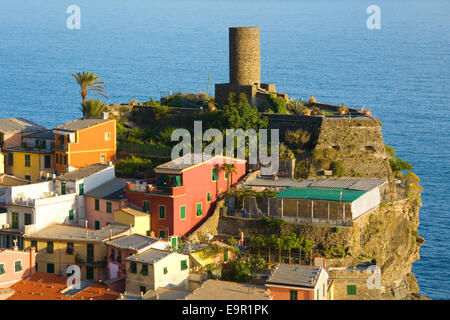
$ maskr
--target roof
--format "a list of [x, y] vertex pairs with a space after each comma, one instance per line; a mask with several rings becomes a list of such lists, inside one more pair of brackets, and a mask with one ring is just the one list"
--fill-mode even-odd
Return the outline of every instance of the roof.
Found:
[[8, 118], [0, 119], [0, 132], [7, 134], [35, 131], [41, 130], [45, 130], [45, 127], [39, 125], [23, 118], [19, 117], [15, 118]]
[[271, 300], [271, 297], [265, 293], [266, 291], [263, 286], [250, 285], [250, 284], [209, 279], [184, 299], [187, 300]]
[[150, 249], [149, 249], [145, 251], [144, 252], [135, 254], [127, 258], [128, 261], [131, 261], [144, 263], [151, 264], [155, 263], [172, 254], [174, 254], [172, 252], [155, 249]]
[[260, 177], [249, 180], [243, 183], [244, 186], [255, 187], [289, 187], [308, 188], [345, 189], [352, 190], [369, 191], [382, 185], [387, 182], [387, 178], [337, 178], [315, 179], [311, 179], [298, 181], [288, 178], [279, 177], [277, 180]]
[[118, 178], [114, 178], [108, 181], [96, 188], [92, 190], [84, 195], [87, 196], [108, 200], [119, 201], [126, 200], [125, 191], [124, 189], [126, 184], [126, 180]]
[[275, 196], [275, 198], [282, 198], [303, 199], [326, 200], [332, 201], [336, 201], [353, 202], [361, 196], [367, 192], [364, 191], [346, 190], [342, 190], [342, 199], [340, 196], [340, 190], [332, 189], [322, 189], [300, 188], [287, 188]]
[[55, 134], [50, 130], [42, 130], [28, 135], [24, 138], [44, 139], [47, 140], [54, 140], [55, 138]]
[[[116, 210], [115, 211], [115, 212], [119, 212], [121, 211], [126, 213], [137, 217], [142, 216], [140, 217], [144, 216], [148, 217], [149, 215], [149, 213], [147, 213], [134, 207], [128, 206], [129, 207], [124, 207], [120, 209]], [[128, 205], [130, 205], [129, 203]]]
[[112, 236], [116, 236], [126, 232], [131, 228], [127, 225], [117, 223], [113, 223], [98, 230], [88, 229], [82, 227], [59, 224], [51, 225], [40, 230], [23, 236], [26, 238], [31, 239], [39, 239], [60, 240], [75, 241], [96, 242], [100, 242], [109, 238], [111, 229], [112, 231]]
[[105, 244], [119, 249], [125, 249], [136, 250], [136, 251], [146, 247], [158, 241], [158, 239], [156, 239], [145, 236], [138, 234], [134, 234], [132, 235], [119, 238], [109, 241], [105, 242]]
[[204, 267], [208, 265], [215, 264], [215, 260], [213, 258], [209, 257], [203, 257], [202, 253], [201, 251], [197, 251], [192, 253], [191, 256], [201, 267]]
[[273, 270], [270, 276], [266, 282], [266, 285], [273, 284], [293, 286], [300, 287], [313, 288], [316, 286], [320, 273], [323, 269], [321, 267], [305, 266], [297, 265], [277, 264]]
[[58, 130], [71, 131], [76, 132], [74, 131], [85, 129], [99, 124], [105, 122], [110, 121], [110, 119], [94, 118], [88, 118], [86, 119], [78, 119], [70, 121], [64, 124], [58, 126], [54, 128], [54, 130]]
[[115, 300], [119, 297], [119, 293], [110, 290], [106, 285], [96, 284], [89, 286], [72, 295], [65, 294], [61, 291], [67, 288], [67, 277], [51, 274], [38, 272], [29, 278], [24, 280], [21, 280], [10, 287], [16, 292], [6, 300]]
[[94, 164], [84, 167], [75, 170], [56, 177], [56, 180], [65, 181], [74, 181], [82, 179], [92, 175], [105, 169], [109, 167], [109, 166], [110, 165], [106, 164], [96, 163], [98, 164]]
[[[224, 159], [230, 159], [229, 157], [218, 155], [214, 156], [207, 160], [203, 160], [203, 155], [192, 153], [175, 159], [160, 165], [155, 168], [155, 170], [169, 170], [182, 171], [188, 168], [210, 161], [212, 161], [218, 157], [221, 157], [224, 163]], [[201, 157], [202, 161], [200, 162], [196, 162], [196, 157]], [[235, 160], [244, 162], [246, 160], [236, 159]]]

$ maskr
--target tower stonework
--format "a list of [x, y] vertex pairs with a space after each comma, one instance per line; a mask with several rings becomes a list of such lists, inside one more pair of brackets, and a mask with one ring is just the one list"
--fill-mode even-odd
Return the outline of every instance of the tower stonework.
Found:
[[251, 85], [260, 83], [260, 31], [258, 27], [236, 27], [234, 28], [229, 28], [229, 71], [230, 83], [240, 85]]
[[256, 106], [262, 111], [270, 107], [267, 96], [273, 94], [288, 99], [286, 94], [276, 92], [274, 84], [261, 83], [260, 76], [261, 71], [260, 60], [260, 31], [259, 27], [231, 27], [229, 30], [229, 83], [215, 84], [215, 101], [220, 105], [224, 105], [228, 103], [228, 99], [232, 93], [239, 97], [243, 92], [251, 105]]

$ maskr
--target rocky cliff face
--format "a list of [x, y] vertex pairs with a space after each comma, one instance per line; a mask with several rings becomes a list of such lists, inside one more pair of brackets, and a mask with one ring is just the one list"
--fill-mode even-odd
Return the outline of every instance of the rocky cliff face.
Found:
[[[389, 202], [372, 211], [367, 213], [353, 223], [351, 228], [341, 228], [307, 225], [285, 224], [281, 226], [272, 226], [262, 225], [257, 219], [253, 220], [221, 216], [218, 222], [216, 234], [239, 237], [241, 230], [246, 235], [257, 233], [268, 235], [273, 234], [282, 235], [291, 232], [295, 232], [301, 237], [311, 240], [315, 246], [314, 255], [327, 257], [327, 266], [334, 267], [350, 267], [361, 266], [376, 263], [381, 269], [381, 293], [376, 296], [382, 299], [419, 299], [419, 288], [415, 277], [411, 270], [412, 264], [420, 258], [419, 249], [424, 241], [418, 234], [420, 199], [419, 195], [411, 198]], [[343, 249], [341, 254], [330, 254], [327, 248], [338, 247]], [[357, 298], [364, 299], [363, 295]], [[336, 297], [343, 299], [347, 297]]]

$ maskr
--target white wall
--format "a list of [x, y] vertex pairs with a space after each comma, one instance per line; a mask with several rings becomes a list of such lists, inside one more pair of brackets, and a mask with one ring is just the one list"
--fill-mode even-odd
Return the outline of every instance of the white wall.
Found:
[[[189, 269], [188, 267], [186, 270], [181, 270], [181, 260], [187, 260], [187, 264], [189, 267], [189, 256], [177, 253], [173, 253], [154, 264], [154, 277], [155, 289], [161, 287], [165, 287], [183, 289], [188, 289]], [[164, 267], [168, 267], [168, 273], [164, 275]]]
[[355, 219], [364, 213], [376, 207], [380, 204], [381, 198], [380, 192], [379, 188], [374, 188], [363, 195], [352, 203], [352, 219]]
[[[323, 269], [322, 269], [315, 287], [314, 292], [314, 299], [317, 299], [317, 291], [319, 291], [319, 300], [327, 300], [328, 280], [328, 276], [327, 272]], [[323, 294], [324, 284], [325, 286], [325, 295]]]
[[29, 184], [18, 186], [12, 186], [7, 188], [5, 191], [6, 204], [11, 203], [16, 199], [22, 197], [26, 199], [35, 199], [44, 197], [46, 193], [47, 194], [54, 191], [53, 185], [53, 181], [47, 181], [45, 182]]

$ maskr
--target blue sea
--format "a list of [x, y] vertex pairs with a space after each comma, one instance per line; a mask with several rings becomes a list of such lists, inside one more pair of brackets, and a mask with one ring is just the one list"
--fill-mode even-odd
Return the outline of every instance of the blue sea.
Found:
[[[409, 1], [361, 0], [338, 1], [216, 0], [169, 0], [161, 1], [139, 0], [1, 0], [0, 12], [0, 118], [18, 116], [52, 127], [80, 116], [78, 88], [71, 73], [88, 70], [100, 75], [109, 94], [109, 103], [127, 102], [132, 99], [144, 101], [151, 97], [155, 99], [168, 92], [206, 92], [208, 85], [208, 73], [212, 72], [209, 93], [214, 93], [214, 83], [228, 82], [228, 26], [259, 26], [261, 30], [261, 78], [263, 82], [276, 83], [279, 91], [296, 98], [314, 96], [318, 101], [371, 109], [382, 122], [385, 142], [395, 147], [398, 155], [412, 164], [424, 188], [419, 231], [426, 241], [420, 250], [421, 259], [412, 266], [422, 294], [434, 299], [450, 299], [450, 213], [448, 208], [450, 195], [449, 133], [450, 127], [450, 0]], [[377, 4], [381, 11], [381, 29], [369, 30], [366, 26], [367, 6]], [[81, 30], [69, 30], [65, 22], [71, 14], [65, 12], [70, 5], [80, 6]]]

